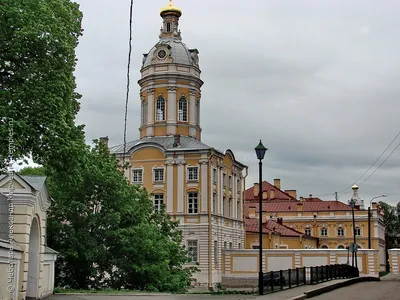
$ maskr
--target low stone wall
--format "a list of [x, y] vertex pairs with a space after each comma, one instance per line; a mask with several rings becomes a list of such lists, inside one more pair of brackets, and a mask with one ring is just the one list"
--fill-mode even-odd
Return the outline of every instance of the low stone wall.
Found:
[[[349, 260], [350, 265], [352, 258], [351, 253], [348, 258], [348, 250], [336, 249], [292, 249], [270, 250], [263, 250], [263, 272], [283, 270], [315, 266], [319, 266], [339, 264], [346, 264]], [[247, 249], [245, 250], [232, 250], [224, 251], [223, 270], [222, 284], [227, 287], [254, 287], [258, 285], [258, 275], [259, 255], [258, 250]], [[358, 250], [357, 257], [357, 262], [360, 273], [360, 276], [366, 276], [379, 277], [379, 269], [378, 250], [363, 250]]]
[[390, 272], [394, 274], [400, 274], [400, 264], [399, 266], [400, 258], [400, 249], [390, 249], [388, 250], [389, 256]]

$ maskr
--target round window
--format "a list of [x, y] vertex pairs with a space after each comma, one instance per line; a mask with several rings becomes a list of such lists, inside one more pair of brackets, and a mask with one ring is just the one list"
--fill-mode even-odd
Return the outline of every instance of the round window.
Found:
[[164, 50], [160, 50], [158, 53], [158, 57], [161, 59], [165, 58], [166, 56], [166, 51]]

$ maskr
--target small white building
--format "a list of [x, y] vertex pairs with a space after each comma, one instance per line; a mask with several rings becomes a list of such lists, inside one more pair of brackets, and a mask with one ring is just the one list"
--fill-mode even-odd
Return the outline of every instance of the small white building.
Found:
[[51, 206], [46, 183], [46, 176], [21, 176], [17, 174], [8, 174], [0, 176], [0, 299], [11, 299], [15, 300], [32, 299], [41, 299], [53, 293], [54, 287], [54, 269], [57, 252], [46, 246], [46, 235], [47, 209]]

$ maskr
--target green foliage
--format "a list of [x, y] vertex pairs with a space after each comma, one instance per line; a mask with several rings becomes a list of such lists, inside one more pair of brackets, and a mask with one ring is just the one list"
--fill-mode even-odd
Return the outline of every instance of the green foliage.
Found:
[[45, 176], [46, 174], [46, 169], [43, 167], [26, 167], [24, 168], [18, 172], [18, 174], [28, 176]]
[[13, 159], [17, 159], [32, 155], [34, 160], [41, 164], [51, 163], [55, 166], [67, 156], [71, 160], [71, 149], [75, 148], [77, 143], [81, 148], [83, 139], [83, 127], [74, 124], [76, 114], [79, 109], [79, 95], [75, 93], [75, 80], [73, 73], [76, 64], [75, 51], [81, 31], [81, 23], [82, 15], [77, 4], [68, 0], [2, 0], [0, 6], [0, 169], [5, 168], [5, 161], [8, 156], [8, 139], [10, 128], [8, 124], [12, 119], [13, 135], [15, 150]]
[[[104, 145], [95, 141], [95, 145], [82, 159], [85, 163], [81, 165], [79, 172], [74, 172], [81, 178], [67, 182], [61, 177], [51, 177], [50, 185], [52, 196], [55, 200], [48, 215], [48, 245], [61, 253], [57, 263], [56, 281], [59, 286], [67, 286], [74, 289], [105, 288], [156, 291], [181, 292], [188, 288], [191, 276], [195, 269], [183, 267], [187, 260], [187, 252], [182, 246], [182, 236], [177, 227], [179, 223], [172, 221], [164, 211], [153, 213], [153, 207], [146, 190], [138, 186], [129, 184], [118, 167], [117, 160]], [[109, 278], [105, 277], [105, 272], [110, 274]]]

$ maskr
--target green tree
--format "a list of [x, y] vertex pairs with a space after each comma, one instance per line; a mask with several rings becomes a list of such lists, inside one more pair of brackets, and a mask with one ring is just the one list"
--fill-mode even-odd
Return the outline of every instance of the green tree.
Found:
[[22, 169], [17, 173], [21, 175], [32, 176], [46, 176], [46, 170], [45, 168], [41, 166], [42, 167], [26, 167]]
[[67, 0], [2, 0], [0, 6], [0, 169], [5, 168], [5, 162], [8, 156], [8, 138], [10, 131], [9, 121], [13, 119], [13, 140], [15, 146], [14, 159], [32, 156], [35, 161], [44, 165], [51, 164], [61, 170], [66, 161], [74, 162], [71, 155], [76, 147], [80, 148], [84, 145], [83, 132], [83, 127], [75, 125], [74, 121], [79, 108], [79, 96], [75, 91], [75, 79], [73, 75], [76, 63], [75, 51], [81, 31], [81, 22], [82, 16], [78, 4]]
[[[98, 288], [109, 287], [164, 291], [183, 291], [188, 287], [190, 276], [196, 270], [183, 267], [187, 260], [187, 253], [182, 246], [182, 237], [176, 223], [171, 220], [165, 212], [153, 213], [152, 203], [146, 190], [138, 186], [128, 183], [119, 169], [117, 160], [104, 144], [95, 141], [93, 148], [87, 152], [83, 160], [85, 162], [76, 173], [81, 178], [66, 182], [59, 177], [51, 178], [50, 185], [52, 196], [55, 200], [48, 215], [48, 245], [61, 253], [57, 263], [57, 284], [82, 289], [90, 287]], [[110, 278], [105, 277], [105, 272], [110, 273]]]

